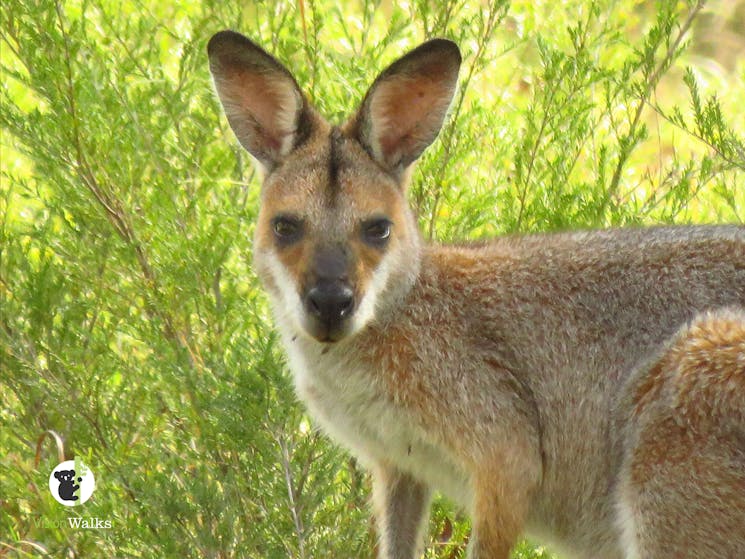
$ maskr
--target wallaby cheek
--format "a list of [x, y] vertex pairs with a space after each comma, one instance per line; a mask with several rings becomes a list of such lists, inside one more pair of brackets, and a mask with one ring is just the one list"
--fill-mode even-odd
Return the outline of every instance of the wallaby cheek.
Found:
[[283, 324], [291, 324], [294, 329], [302, 329], [304, 314], [303, 306], [297, 282], [297, 269], [288, 268], [286, 263], [274, 249], [266, 251], [259, 251], [254, 253], [254, 266], [261, 281], [268, 295], [276, 318]]
[[277, 258], [289, 281], [294, 287], [296, 293], [300, 294], [303, 288], [304, 277], [306, 278], [309, 265], [310, 252], [308, 243], [301, 242], [288, 247], [275, 249]]
[[353, 242], [350, 247], [354, 256], [355, 268], [355, 276], [357, 279], [355, 290], [360, 299], [369, 291], [371, 282], [375, 272], [380, 265], [384, 255], [383, 250], [376, 248], [370, 247], [361, 242]]
[[[267, 290], [286, 305], [293, 308], [299, 305], [300, 297], [301, 279], [304, 275], [306, 263], [307, 243], [301, 242], [285, 247], [278, 246], [268, 218], [261, 215], [254, 236], [254, 249], [253, 264], [259, 278]], [[268, 212], [265, 216], [272, 215]]]

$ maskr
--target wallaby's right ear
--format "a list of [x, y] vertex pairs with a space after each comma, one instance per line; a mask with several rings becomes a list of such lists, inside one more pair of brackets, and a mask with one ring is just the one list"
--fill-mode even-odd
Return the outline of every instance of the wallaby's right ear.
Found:
[[309, 106], [291, 73], [274, 58], [241, 34], [227, 30], [219, 32], [212, 37], [207, 46], [210, 68], [218, 94], [231, 127], [242, 145], [269, 171], [273, 168], [310, 134]]

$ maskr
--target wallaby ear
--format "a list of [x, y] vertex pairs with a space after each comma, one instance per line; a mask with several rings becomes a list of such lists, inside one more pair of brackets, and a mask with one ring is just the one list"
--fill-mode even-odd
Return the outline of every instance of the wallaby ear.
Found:
[[210, 68], [218, 95], [221, 101], [230, 125], [243, 147], [250, 153], [269, 171], [308, 136], [310, 127], [309, 106], [291, 73], [274, 58], [243, 35], [227, 30], [216, 33], [210, 40], [207, 47]]
[[456, 88], [461, 56], [456, 43], [443, 39], [434, 39], [424, 43], [395, 62], [379, 75], [367, 93], [358, 112], [350, 123], [350, 128], [371, 156], [385, 168], [399, 178], [408, 166], [418, 158], [427, 146], [433, 142], [440, 130]]

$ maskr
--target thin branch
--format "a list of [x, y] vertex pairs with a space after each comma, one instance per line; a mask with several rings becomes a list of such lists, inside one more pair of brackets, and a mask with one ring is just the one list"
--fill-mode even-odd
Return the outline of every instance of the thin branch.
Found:
[[279, 441], [281, 452], [282, 465], [285, 478], [290, 505], [290, 509], [295, 527], [300, 555], [301, 559], [305, 559], [305, 542], [304, 529], [296, 497], [290, 461], [289, 450], [286, 442], [284, 438], [280, 436]]
[[661, 117], [666, 121], [687, 134], [709, 147], [719, 158], [732, 166], [740, 170], [745, 171], [745, 153], [741, 153], [742, 159], [732, 159], [725, 154], [715, 145], [705, 138], [699, 133], [690, 129], [674, 119], [668, 116], [659, 105], [648, 101], [647, 104]]
[[[482, 35], [479, 40], [477, 49], [467, 75], [461, 83], [458, 97], [450, 118], [450, 123], [444, 134], [442, 142], [444, 149], [444, 153], [434, 181], [437, 188], [434, 199], [428, 227], [428, 238], [432, 239], [435, 234], [435, 224], [437, 216], [437, 210], [442, 194], [441, 184], [443, 175], [451, 158], [451, 153], [456, 123], [462, 109], [466, 92], [470, 83], [481, 60], [484, 56], [485, 46], [495, 27], [502, 19], [506, 13], [504, 9], [498, 10], [498, 0], [490, 6], [488, 18]], [[501, 17], [496, 16], [501, 13]]]
[[646, 85], [625, 138], [626, 141], [620, 142], [621, 149], [616, 167], [612, 176], [610, 184], [598, 211], [599, 217], [604, 212], [610, 200], [617, 192], [623, 170], [633, 148], [631, 140], [635, 134], [645, 107], [651, 94], [657, 85], [663, 74], [670, 64], [683, 39], [690, 28], [695, 18], [704, 6], [706, 0], [699, 0], [689, 13], [682, 25], [675, 40], [671, 43], [665, 55], [649, 78]]
[[[156, 277], [143, 246], [139, 241], [122, 207], [121, 202], [101, 188], [88, 161], [81, 138], [74, 86], [69, 40], [65, 26], [65, 20], [59, 0], [55, 3], [55, 7], [65, 48], [66, 100], [72, 121], [72, 139], [76, 159], [74, 166], [83, 183], [105, 211], [111, 224], [122, 239], [134, 250], [136, 259], [147, 286], [157, 299], [161, 299], [161, 291]], [[186, 350], [192, 359], [192, 365], [194, 365], [193, 352], [183, 335], [177, 334], [171, 315], [152, 303], [148, 303], [148, 311], [162, 320], [164, 334], [167, 339]]]

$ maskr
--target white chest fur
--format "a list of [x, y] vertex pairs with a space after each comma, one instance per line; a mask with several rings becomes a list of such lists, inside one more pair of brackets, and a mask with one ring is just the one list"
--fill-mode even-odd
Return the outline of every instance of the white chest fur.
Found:
[[420, 424], [386, 394], [379, 383], [374, 370], [357, 359], [350, 345], [343, 342], [333, 346], [326, 346], [299, 337], [284, 340], [298, 395], [308, 408], [312, 416], [329, 435], [349, 450], [365, 464], [370, 465], [382, 460], [406, 471], [466, 508], [470, 505], [471, 498], [468, 480], [445, 449], [434, 440]]

